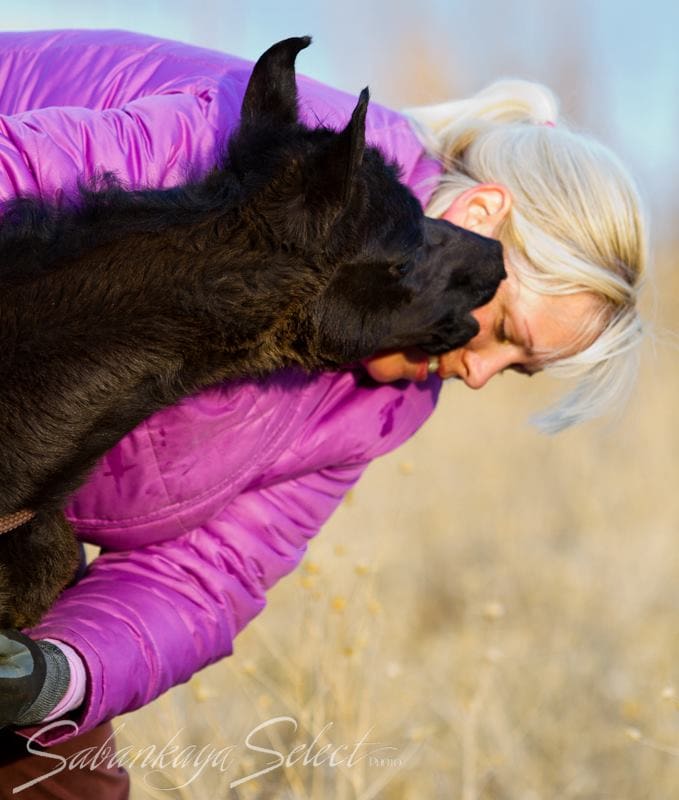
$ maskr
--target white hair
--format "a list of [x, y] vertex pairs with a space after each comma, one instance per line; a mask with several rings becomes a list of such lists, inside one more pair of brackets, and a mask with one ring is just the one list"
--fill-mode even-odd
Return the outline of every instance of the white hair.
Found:
[[514, 201], [497, 234], [517, 271], [519, 281], [538, 292], [557, 296], [587, 291], [600, 300], [600, 311], [582, 334], [596, 340], [580, 352], [555, 360], [545, 368], [555, 375], [578, 379], [576, 387], [559, 402], [533, 420], [542, 430], [553, 432], [600, 414], [625, 400], [638, 374], [639, 347], [644, 329], [636, 308], [637, 297], [646, 268], [646, 236], [642, 204], [633, 181], [618, 159], [605, 146], [557, 121], [559, 103], [548, 88], [528, 81], [506, 80], [496, 82], [469, 99], [406, 110], [429, 152], [443, 163], [445, 171], [427, 207], [428, 216], [441, 217], [460, 193], [481, 183], [500, 183], [507, 187]]

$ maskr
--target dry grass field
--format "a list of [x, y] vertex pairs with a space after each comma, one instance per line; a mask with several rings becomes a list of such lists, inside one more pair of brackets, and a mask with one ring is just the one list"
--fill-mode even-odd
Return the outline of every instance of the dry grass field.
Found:
[[[133, 767], [134, 798], [296, 798], [344, 800], [446, 798], [465, 800], [674, 800], [679, 794], [679, 448], [679, 349], [661, 331], [679, 327], [679, 280], [674, 265], [665, 259], [657, 275], [659, 343], [646, 346], [641, 384], [621, 420], [590, 424], [549, 439], [527, 426], [525, 419], [559, 387], [547, 379], [505, 375], [477, 394], [458, 384], [446, 385], [437, 413], [413, 440], [371, 468], [311, 546], [302, 567], [271, 592], [268, 609], [236, 640], [236, 653], [140, 711], [116, 720], [126, 724], [117, 744], [160, 748], [175, 734], [174, 744], [203, 748], [202, 761], [220, 748], [231, 747], [198, 769], [199, 760], [157, 771]], [[277, 765], [287, 756], [293, 765]]]

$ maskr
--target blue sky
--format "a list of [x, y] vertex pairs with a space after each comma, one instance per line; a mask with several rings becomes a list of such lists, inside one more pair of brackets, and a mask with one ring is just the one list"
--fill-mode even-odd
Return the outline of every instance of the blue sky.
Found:
[[541, 80], [561, 95], [565, 116], [612, 146], [637, 176], [654, 215], [656, 232], [669, 228], [677, 211], [673, 184], [677, 177], [676, 137], [679, 124], [679, 59], [676, 39], [679, 28], [679, 3], [662, 0], [649, 0], [642, 4], [628, 0], [487, 0], [307, 0], [97, 0], [31, 0], [30, 4], [0, 0], [0, 27], [4, 30], [67, 27], [118, 27], [174, 38], [254, 58], [276, 40], [289, 35], [313, 34], [315, 44], [300, 58], [300, 71], [354, 93], [369, 83], [373, 98], [394, 107], [470, 93], [497, 77], [509, 75]]

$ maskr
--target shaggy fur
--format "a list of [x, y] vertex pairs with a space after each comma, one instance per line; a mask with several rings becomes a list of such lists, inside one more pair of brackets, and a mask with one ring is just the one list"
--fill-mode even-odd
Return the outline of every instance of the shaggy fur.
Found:
[[72, 577], [76, 561], [76, 542], [62, 511], [67, 497], [82, 483], [97, 460], [146, 416], [209, 384], [248, 375], [260, 376], [292, 364], [308, 370], [334, 369], [380, 350], [417, 344], [434, 354], [458, 346], [478, 332], [470, 311], [490, 299], [504, 274], [500, 245], [440, 221], [426, 220], [415, 198], [398, 181], [396, 168], [363, 141], [368, 94], [364, 90], [346, 130], [309, 129], [298, 122], [294, 60], [310, 38], [289, 39], [272, 47], [257, 61], [243, 101], [241, 123], [219, 165], [206, 178], [169, 190], [126, 191], [107, 175], [94, 187], [83, 188], [78, 202], [60, 209], [26, 197], [5, 206], [0, 237], [0, 516], [26, 507], [36, 512], [35, 519], [0, 537], [0, 627], [20, 627], [36, 623]]

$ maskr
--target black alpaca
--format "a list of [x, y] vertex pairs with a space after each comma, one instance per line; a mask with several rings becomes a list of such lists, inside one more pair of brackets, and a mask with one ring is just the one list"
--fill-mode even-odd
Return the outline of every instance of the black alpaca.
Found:
[[59, 208], [24, 197], [5, 205], [0, 232], [0, 526], [17, 511], [33, 517], [0, 536], [0, 627], [35, 625], [71, 578], [76, 564], [76, 541], [61, 509], [102, 455], [146, 416], [211, 383], [243, 376], [260, 376], [291, 364], [309, 370], [334, 369], [383, 349], [417, 344], [434, 354], [460, 345], [479, 330], [469, 311], [490, 300], [504, 274], [500, 245], [440, 221], [425, 219], [415, 198], [398, 182], [396, 166], [387, 164], [377, 150], [365, 146], [364, 132], [368, 93], [363, 91], [346, 130], [310, 129], [298, 122], [294, 60], [310, 38], [288, 39], [272, 47], [257, 61], [244, 98], [240, 123], [219, 166], [204, 178], [170, 190], [125, 191], [110, 175], [82, 191], [77, 203]]

